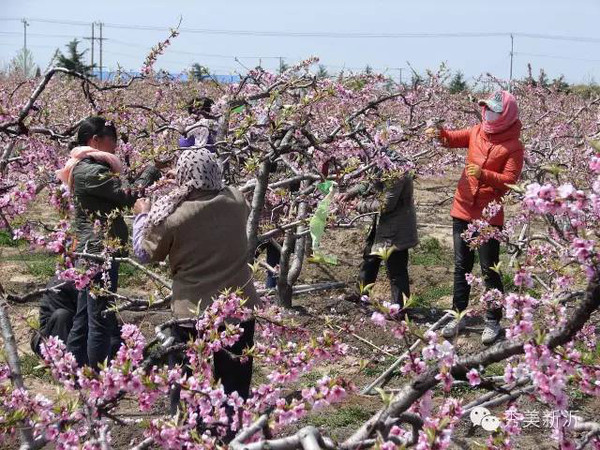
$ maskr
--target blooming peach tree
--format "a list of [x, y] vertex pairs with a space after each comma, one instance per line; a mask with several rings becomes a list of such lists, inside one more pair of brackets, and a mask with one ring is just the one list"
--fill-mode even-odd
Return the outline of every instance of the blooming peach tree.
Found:
[[[489, 205], [483, 219], [473, 224], [464, 236], [475, 247], [491, 237], [504, 241], [511, 256], [510, 266], [497, 268], [513, 280], [508, 292], [483, 291], [482, 281], [472, 274], [468, 281], [480, 290], [480, 301], [474, 311], [493, 301], [503, 306], [508, 320], [507, 339], [477, 353], [463, 354], [455, 342], [444, 340], [434, 326], [426, 331], [406, 319], [400, 306], [363, 298], [373, 321], [408, 350], [396, 362], [405, 383], [399, 391], [386, 391], [381, 383], [382, 408], [341, 443], [328, 438], [327, 431], [308, 426], [295, 433], [285, 428], [319, 408], [342, 401], [357, 388], [348, 379], [324, 376], [311, 383], [302, 377], [323, 362], [335, 363], [349, 357], [344, 332], [325, 331], [316, 336], [294, 323], [284, 306], [291, 306], [293, 293], [307, 255], [308, 223], [332, 184], [339, 191], [389, 175], [441, 176], [446, 167], [460, 167], [463, 158], [429, 141], [422, 131], [442, 118], [450, 128], [475, 125], [480, 110], [469, 97], [450, 94], [445, 86], [447, 75], [442, 69], [410, 85], [397, 86], [377, 74], [349, 75], [336, 79], [318, 78], [310, 72], [317, 59], [306, 60], [278, 75], [254, 68], [233, 84], [176, 80], [153, 73], [152, 64], [169, 43], [166, 39], [148, 57], [140, 76], [121, 75], [104, 83], [64, 69], [52, 69], [41, 78], [20, 80], [4, 76], [0, 81], [0, 226], [35, 248], [44, 248], [58, 254], [57, 272], [81, 289], [110, 262], [116, 244], [107, 239], [103, 255], [75, 255], [68, 218], [72, 205], [71, 197], [52, 175], [68, 158], [67, 146], [76, 133], [78, 124], [89, 115], [102, 114], [116, 125], [122, 141], [118, 150], [131, 178], [147, 164], [176, 158], [179, 138], [192, 136], [199, 127], [209, 127], [228, 182], [239, 186], [252, 205], [247, 227], [250, 264], [260, 243], [274, 241], [282, 247], [277, 279], [276, 303], [250, 312], [236, 293], [223, 293], [202, 316], [187, 320], [198, 332], [194, 342], [173, 345], [162, 333], [172, 322], [157, 327], [157, 337], [144, 336], [134, 324], [122, 326], [122, 344], [115, 358], [98, 371], [78, 366], [61, 341], [51, 337], [42, 343], [43, 365], [60, 391], [54, 400], [25, 389], [6, 299], [18, 297], [1, 289], [0, 323], [8, 362], [0, 367], [0, 439], [12, 443], [17, 435], [24, 449], [41, 448], [51, 443], [57, 448], [110, 448], [114, 424], [143, 427], [143, 437], [131, 445], [135, 448], [215, 448], [226, 443], [232, 448], [357, 448], [361, 447], [447, 449], [460, 422], [476, 408], [511, 402], [486, 444], [490, 448], [513, 448], [522, 415], [514, 399], [533, 393], [538, 400], [559, 411], [569, 410], [571, 388], [596, 397], [600, 392], [596, 331], [592, 316], [599, 306], [600, 158], [594, 138], [598, 132], [598, 99], [585, 99], [566, 92], [519, 83], [512, 86], [520, 105], [526, 156], [524, 176], [502, 202], [518, 205], [518, 213], [499, 231], [486, 222], [498, 212], [500, 204]], [[256, 345], [241, 355], [266, 368], [267, 375], [245, 400], [235, 393], [226, 396], [212, 369], [214, 354], [238, 341], [241, 330], [235, 322], [252, 316], [258, 318]], [[553, 436], [562, 449], [593, 444], [600, 448], [599, 425], [582, 418], [574, 423], [558, 417]], [[120, 416], [119, 407], [125, 400], [136, 402], [141, 411], [162, 410], [161, 402], [175, 385], [182, 389], [179, 414], [138, 421]], [[355, 204], [333, 199], [328, 226], [354, 220]], [[32, 203], [46, 200], [58, 213], [56, 223], [43, 223], [27, 214]], [[145, 310], [167, 304], [168, 294], [159, 300], [117, 298], [117, 309]], [[459, 382], [484, 393], [470, 404], [452, 396], [451, 388]], [[206, 96], [215, 100], [212, 109], [201, 118], [185, 109], [191, 100]], [[186, 352], [191, 372], [164, 364], [169, 354]], [[166, 176], [144, 193], [154, 197], [172, 188]], [[486, 367], [501, 361], [505, 367], [501, 379], [486, 375]], [[171, 283], [150, 269], [139, 268], [166, 288]], [[91, 260], [83, 269], [73, 263], [80, 257]]]

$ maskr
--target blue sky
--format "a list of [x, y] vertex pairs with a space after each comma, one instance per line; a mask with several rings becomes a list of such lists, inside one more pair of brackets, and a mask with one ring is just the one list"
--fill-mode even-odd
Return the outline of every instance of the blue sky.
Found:
[[[263, 67], [277, 68], [280, 55], [288, 64], [315, 54], [334, 73], [343, 67], [357, 69], [368, 65], [397, 77], [399, 67], [404, 68], [404, 77], [408, 75], [407, 61], [418, 71], [436, 67], [444, 60], [453, 70], [462, 70], [469, 78], [488, 71], [501, 78], [508, 78], [510, 43], [509, 36], [481, 37], [363, 37], [374, 33], [520, 33], [585, 37], [592, 41], [542, 39], [520, 36], [515, 37], [514, 73], [517, 78], [525, 75], [527, 62], [531, 62], [536, 72], [542, 66], [552, 78], [563, 73], [570, 82], [600, 81], [600, 0], [507, 0], [492, 2], [481, 0], [374, 0], [366, 1], [344, 0], [252, 1], [156, 0], [3, 0], [0, 15], [0, 66], [5, 66], [23, 45], [23, 24], [17, 19], [29, 18], [28, 47], [32, 50], [36, 63], [45, 69], [55, 49], [61, 47], [72, 37], [90, 36], [91, 25], [63, 24], [40, 22], [35, 19], [79, 22], [104, 21], [104, 65], [115, 69], [118, 63], [127, 69], [139, 69], [150, 47], [167, 35], [167, 31], [120, 28], [114, 25], [168, 27], [176, 25], [181, 15], [183, 31], [165, 55], [159, 58], [156, 67], [178, 73], [198, 61], [220, 74], [244, 70], [234, 56], [247, 68], [257, 65], [261, 56]], [[228, 32], [241, 30], [250, 31], [363, 34], [362, 37], [338, 38], [327, 36], [258, 36], [251, 33], [241, 35]], [[226, 33], [186, 32], [185, 28], [199, 30], [217, 30]], [[81, 48], [89, 48], [89, 41], [82, 41]]]

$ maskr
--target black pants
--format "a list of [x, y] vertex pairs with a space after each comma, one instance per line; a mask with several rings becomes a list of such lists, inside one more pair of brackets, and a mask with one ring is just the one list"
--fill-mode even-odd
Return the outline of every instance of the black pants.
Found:
[[[221, 381], [226, 395], [237, 391], [240, 396], [245, 399], [249, 397], [252, 373], [253, 357], [248, 357], [246, 361], [242, 362], [235, 355], [242, 355], [244, 349], [252, 347], [254, 343], [255, 319], [240, 323], [243, 333], [239, 340], [232, 346], [214, 353], [214, 375], [216, 379]], [[187, 342], [198, 335], [196, 328], [175, 326], [170, 330], [174, 339], [174, 344]], [[178, 364], [183, 364], [185, 373], [191, 374], [191, 370], [187, 365], [187, 358], [182, 354], [171, 354], [169, 358], [169, 367], [173, 367]], [[170, 412], [173, 416], [177, 411], [180, 399], [180, 386], [171, 389], [170, 396]], [[224, 331], [224, 326], [219, 329]]]
[[57, 337], [64, 343], [66, 343], [73, 324], [74, 312], [67, 309], [60, 308], [52, 312], [45, 325], [36, 335], [32, 340], [32, 348], [35, 353], [41, 356], [40, 348], [40, 344], [44, 342], [44, 339], [53, 336]]
[[[391, 289], [392, 298], [392, 302], [396, 303], [403, 306], [403, 295], [409, 298], [410, 294], [408, 267], [408, 249], [394, 251], [386, 261], [386, 266]], [[378, 256], [371, 255], [371, 245], [368, 243], [363, 255], [363, 262], [360, 269], [359, 276], [359, 282], [365, 286], [376, 281], [382, 259]]]
[[[120, 335], [116, 315], [113, 311], [103, 314], [113, 303], [113, 298], [109, 296], [98, 296], [94, 298], [90, 294], [90, 288], [79, 291], [77, 310], [67, 342], [67, 349], [72, 352], [79, 366], [88, 365], [96, 370], [105, 359], [111, 359], [116, 353], [120, 344]], [[109, 273], [110, 283], [108, 287], [111, 292], [116, 292], [118, 277], [118, 263], [113, 262]], [[92, 281], [97, 286], [103, 285], [100, 273]]]
[[[468, 305], [471, 286], [467, 283], [465, 275], [473, 270], [475, 254], [460, 235], [467, 229], [469, 222], [453, 218], [453, 235], [455, 268], [454, 273], [453, 308], [458, 311], [462, 311], [466, 309]], [[502, 281], [499, 273], [490, 268], [499, 262], [500, 242], [495, 239], [491, 239], [478, 248], [479, 260], [484, 281], [487, 289], [497, 289], [502, 292], [504, 292]], [[487, 311], [486, 315], [487, 319], [500, 320], [502, 316], [502, 308], [494, 308]]]
[[[262, 251], [266, 251], [266, 263], [270, 266], [275, 268], [280, 262], [281, 257], [281, 253], [279, 248], [269, 240], [258, 245], [255, 254], [256, 259]], [[278, 274], [272, 272], [268, 270], [267, 271], [265, 286], [267, 289], [271, 289], [276, 288], [278, 280]]]
[[51, 336], [57, 336], [62, 342], [66, 344], [73, 322], [77, 307], [77, 301], [78, 293], [73, 283], [69, 282], [65, 282], [55, 275], [46, 285], [47, 290], [40, 299], [39, 316], [39, 329], [32, 335], [31, 342], [31, 348], [36, 354], [41, 355], [40, 350], [40, 345], [47, 338]]

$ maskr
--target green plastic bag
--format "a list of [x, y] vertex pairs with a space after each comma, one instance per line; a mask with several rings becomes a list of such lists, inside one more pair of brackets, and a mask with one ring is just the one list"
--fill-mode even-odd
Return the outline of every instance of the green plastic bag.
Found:
[[333, 181], [327, 180], [316, 187], [326, 195], [317, 206], [314, 214], [309, 223], [309, 228], [312, 240], [312, 244], [313, 256], [309, 260], [310, 262], [331, 264], [336, 266], [337, 262], [337, 257], [323, 254], [320, 250], [320, 242], [325, 230], [331, 202], [334, 194], [335, 188]]

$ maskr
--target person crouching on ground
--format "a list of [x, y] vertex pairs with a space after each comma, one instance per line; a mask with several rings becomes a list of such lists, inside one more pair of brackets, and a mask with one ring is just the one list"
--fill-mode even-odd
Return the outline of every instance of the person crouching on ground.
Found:
[[[454, 254], [455, 266], [454, 275], [453, 308], [459, 312], [467, 309], [471, 286], [467, 283], [466, 274], [472, 271], [474, 263], [474, 252], [461, 236], [471, 222], [482, 217], [482, 212], [492, 201], [501, 201], [503, 195], [510, 189], [506, 185], [515, 184], [520, 176], [523, 165], [524, 153], [523, 146], [519, 139], [522, 126], [518, 118], [519, 112], [515, 97], [507, 91], [496, 91], [488, 99], [478, 102], [482, 109], [483, 122], [471, 128], [452, 131], [444, 129], [429, 128], [426, 132], [429, 136], [437, 138], [445, 146], [451, 148], [467, 148], [466, 165], [459, 180], [452, 207]], [[498, 263], [500, 243], [495, 239], [491, 239], [478, 248], [479, 258], [482, 272], [487, 289], [497, 289], [503, 293], [503, 285], [499, 273], [492, 269]], [[482, 342], [488, 346], [501, 336], [503, 331], [500, 325], [502, 314], [501, 307], [487, 310], [485, 327], [482, 336]], [[441, 332], [446, 339], [455, 336], [465, 327], [465, 318], [452, 320]], [[503, 226], [504, 216], [502, 208], [489, 222], [499, 228]]]
[[73, 321], [77, 308], [78, 291], [72, 281], [63, 281], [58, 276], [54, 276], [46, 285], [46, 291], [41, 297], [39, 311], [39, 329], [35, 330], [31, 338], [30, 344], [33, 352], [41, 356], [40, 345], [49, 337], [54, 336], [60, 339], [63, 343], [67, 342], [69, 333], [73, 325]]

